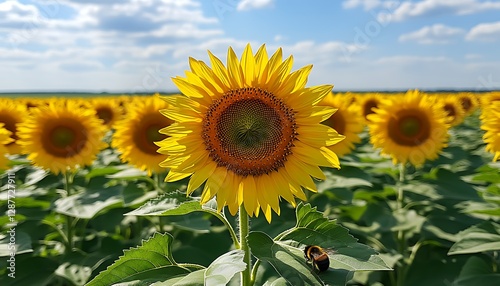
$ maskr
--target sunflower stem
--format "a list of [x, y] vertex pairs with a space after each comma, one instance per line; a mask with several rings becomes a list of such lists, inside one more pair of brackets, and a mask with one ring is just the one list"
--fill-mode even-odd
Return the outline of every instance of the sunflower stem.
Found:
[[251, 271], [252, 267], [251, 262], [251, 255], [249, 246], [247, 241], [247, 237], [249, 233], [249, 218], [247, 213], [242, 203], [239, 207], [239, 231], [240, 245], [240, 249], [244, 251], [244, 261], [246, 264], [246, 268], [241, 274], [241, 286], [251, 286]]
[[[400, 229], [397, 232], [397, 238], [398, 252], [402, 255], [402, 259], [399, 264], [397, 268], [397, 281], [396, 285], [400, 286], [404, 285], [405, 278], [408, 266], [408, 262], [407, 243], [405, 234], [404, 230]], [[405, 171], [406, 171], [404, 163], [399, 163], [399, 179], [397, 193], [396, 211], [399, 216], [404, 209], [404, 189], [403, 191], [405, 180]]]
[[[72, 253], [71, 252], [73, 248], [73, 217], [69, 216], [70, 215], [65, 215], [66, 219], [66, 240], [67, 244], [65, 250], [66, 254]], [[73, 177], [68, 170], [64, 173], [64, 182], [66, 194], [67, 197], [71, 195], [72, 195], [71, 186], [73, 181]]]

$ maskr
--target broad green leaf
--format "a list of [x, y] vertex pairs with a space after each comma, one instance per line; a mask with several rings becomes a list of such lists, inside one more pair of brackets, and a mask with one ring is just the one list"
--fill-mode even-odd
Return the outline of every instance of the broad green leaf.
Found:
[[78, 218], [87, 219], [91, 219], [98, 213], [106, 209], [117, 207], [122, 205], [122, 199], [121, 192], [122, 186], [119, 185], [111, 187], [97, 190], [93, 189], [87, 189], [86, 191], [67, 197], [59, 199], [55, 201], [55, 211], [59, 213]]
[[207, 268], [205, 272], [205, 286], [211, 286], [226, 285], [231, 279], [234, 275], [245, 270], [246, 266], [246, 262], [243, 262], [244, 256], [244, 251], [240, 250], [233, 250], [219, 257], [213, 262]]
[[149, 200], [154, 198], [158, 196], [158, 190], [150, 190], [137, 184], [128, 184], [123, 190], [122, 194], [123, 198], [123, 202], [125, 207], [131, 207], [138, 206], [143, 204]]
[[[6, 275], [0, 275], [0, 285], [4, 286], [35, 285], [53, 285], [54, 271], [58, 268], [58, 263], [54, 259], [42, 257], [24, 257], [20, 255], [16, 257], [14, 273], [15, 279]], [[11, 272], [7, 272], [9, 275]]]
[[500, 250], [500, 225], [496, 223], [492, 222], [484, 222], [482, 223], [471, 227], [463, 231], [458, 234], [459, 239], [450, 249], [448, 255], [458, 254], [475, 253], [496, 250]]
[[204, 205], [201, 206], [199, 198], [187, 197], [179, 192], [175, 192], [159, 196], [149, 201], [140, 207], [124, 215], [145, 216], [160, 216], [183, 215], [198, 211], [216, 212], [215, 200], [213, 200]]
[[333, 254], [329, 255], [331, 260], [331, 267], [345, 269], [349, 271], [366, 270], [391, 270], [378, 255], [376, 251], [366, 245], [357, 242], [357, 239], [350, 235], [347, 229], [339, 225], [333, 220], [324, 217], [322, 213], [313, 208], [308, 204], [305, 205], [301, 203], [297, 207], [296, 213], [297, 221], [295, 228], [285, 234], [280, 240], [292, 240], [304, 245], [318, 245], [324, 248], [334, 250]]
[[171, 250], [173, 238], [170, 234], [161, 234], [157, 233], [148, 240], [143, 242], [141, 246], [124, 251], [124, 255], [122, 256], [104, 271], [102, 272], [86, 285], [89, 286], [95, 286], [100, 285], [105, 286], [130, 281], [146, 279], [152, 279], [156, 278], [156, 281], [163, 281], [169, 278], [181, 275], [185, 275], [191, 271], [184, 267], [178, 266], [171, 254]]
[[117, 179], [124, 179], [131, 180], [139, 178], [147, 177], [147, 172], [134, 168], [129, 168], [124, 170], [123, 170], [116, 173], [105, 176], [108, 178]]
[[122, 166], [105, 166], [103, 167], [97, 168], [93, 168], [85, 175], [85, 179], [88, 180], [89, 180], [94, 177], [101, 176], [110, 175], [115, 174], [124, 169], [123, 168]]
[[[8, 230], [5, 234], [0, 234], [0, 257], [8, 257], [12, 254], [19, 255], [25, 253], [33, 252], [32, 245], [32, 241], [30, 236], [26, 233], [15, 229], [17, 227], [13, 227]], [[15, 243], [10, 239], [15, 237]], [[8, 232], [12, 230], [12, 232]], [[10, 235], [13, 234], [13, 236]]]
[[194, 271], [184, 276], [179, 277], [175, 277], [161, 282], [157, 282], [150, 285], [152, 286], [204, 286], [206, 285], [204, 281], [204, 279], [205, 269], [200, 270]]
[[325, 285], [318, 275], [313, 273], [310, 266], [306, 264], [302, 251], [298, 250], [292, 251], [290, 247], [286, 247], [273, 241], [274, 240], [263, 232], [251, 232], [248, 236], [248, 243], [254, 256], [263, 261], [270, 263], [280, 276], [284, 278], [291, 285]]

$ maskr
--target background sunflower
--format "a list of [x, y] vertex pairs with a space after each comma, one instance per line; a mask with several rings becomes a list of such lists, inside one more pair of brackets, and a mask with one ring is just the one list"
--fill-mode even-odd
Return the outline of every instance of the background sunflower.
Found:
[[115, 133], [113, 134], [112, 145], [120, 153], [120, 158], [123, 162], [127, 162], [142, 170], [147, 170], [149, 175], [161, 172], [165, 170], [159, 166], [159, 163], [165, 159], [165, 156], [157, 152], [158, 146], [154, 143], [167, 137], [159, 132], [160, 129], [169, 125], [173, 122], [158, 111], [168, 109], [168, 104], [156, 95], [153, 97], [137, 98], [134, 102], [128, 105], [127, 110], [127, 116], [115, 125]]
[[345, 139], [334, 145], [327, 147], [339, 156], [342, 156], [351, 152], [355, 148], [354, 144], [361, 141], [359, 134], [364, 128], [364, 119], [360, 117], [360, 106], [354, 103], [353, 96], [349, 94], [336, 94], [331, 93], [327, 96], [326, 96], [320, 104], [336, 108], [337, 110], [334, 114], [324, 121], [322, 123], [333, 128], [340, 134], [345, 136]]
[[94, 115], [93, 111], [82, 107], [77, 101], [68, 100], [68, 101], [51, 101], [48, 106], [42, 106], [32, 109], [30, 118], [19, 126], [19, 143], [30, 160], [37, 166], [47, 169], [56, 174], [60, 172], [72, 171], [92, 163], [101, 149], [106, 146], [102, 140], [105, 130], [100, 122]]
[[0, 123], [0, 170], [4, 170], [8, 169], [8, 163], [9, 161], [6, 156], [8, 153], [8, 151], [5, 145], [6, 145], [12, 141], [14, 140], [9, 136], [11, 136], [11, 132], [9, 130], [5, 129], [3, 123]]
[[404, 164], [408, 162], [416, 166], [420, 166], [427, 160], [431, 160], [436, 158], [441, 150], [446, 146], [448, 138], [447, 130], [449, 126], [446, 122], [446, 115], [440, 106], [432, 104], [432, 100], [418, 91], [410, 91], [403, 97], [385, 101], [376, 109], [374, 114], [368, 115], [369, 119], [369, 124], [370, 142], [377, 148], [381, 148], [382, 153], [391, 156], [394, 164], [400, 163]]
[[27, 108], [23, 104], [19, 104], [13, 100], [5, 98], [0, 98], [0, 123], [3, 123], [5, 129], [11, 132], [10, 138], [14, 139], [10, 141], [6, 146], [9, 154], [22, 154], [22, 149], [20, 145], [19, 145], [17, 141], [19, 137], [18, 134], [18, 126], [24, 121], [28, 114]]
[[481, 115], [481, 129], [486, 131], [483, 137], [483, 139], [486, 144], [486, 150], [494, 154], [493, 161], [497, 161], [500, 157], [500, 101], [495, 101], [497, 102], [492, 102], [488, 108], [484, 108]]

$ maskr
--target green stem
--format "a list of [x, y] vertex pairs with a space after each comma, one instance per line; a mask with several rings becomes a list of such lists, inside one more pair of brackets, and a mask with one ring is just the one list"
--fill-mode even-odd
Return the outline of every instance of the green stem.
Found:
[[[397, 230], [397, 239], [398, 251], [403, 257], [399, 264], [397, 268], [397, 286], [403, 286], [404, 284], [406, 274], [408, 265], [407, 262], [407, 243], [404, 230]], [[399, 181], [396, 205], [396, 213], [399, 214], [404, 210], [404, 190], [403, 190], [405, 179], [405, 166], [402, 162], [399, 166]]]
[[247, 237], [249, 233], [249, 218], [247, 213], [243, 205], [240, 205], [239, 210], [239, 231], [240, 245], [240, 249], [244, 251], [244, 261], [246, 264], [246, 268], [241, 274], [241, 286], [251, 286], [251, 260], [250, 249], [247, 241]]
[[236, 249], [240, 249], [240, 243], [238, 237], [235, 232], [234, 229], [226, 218], [226, 217], [216, 211], [208, 211], [208, 212], [216, 217], [222, 222], [224, 223], [224, 224], [227, 228], [233, 241], [234, 245]]
[[[70, 215], [65, 215], [66, 219], [66, 239], [67, 237], [66, 253], [70, 253], [72, 251], [74, 243], [73, 238], [73, 217], [69, 216]], [[73, 181], [73, 176], [68, 172], [64, 172], [64, 183], [66, 192], [66, 196], [68, 196], [72, 195], [72, 190], [71, 186]]]
[[201, 269], [205, 269], [205, 267], [197, 264], [187, 263], [178, 263], [180, 264], [176, 264], [180, 267], [196, 269], [201, 270]]
[[255, 283], [257, 272], [259, 267], [261, 263], [261, 260], [257, 259], [255, 263], [252, 268], [251, 275], [251, 285], [254, 285]]

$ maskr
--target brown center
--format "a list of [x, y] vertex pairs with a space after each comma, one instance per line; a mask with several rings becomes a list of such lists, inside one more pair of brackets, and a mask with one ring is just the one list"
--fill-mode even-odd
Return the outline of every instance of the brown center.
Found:
[[456, 111], [454, 106], [450, 103], [446, 103], [443, 107], [445, 111], [447, 114], [447, 116], [454, 117], [456, 116]]
[[59, 119], [50, 121], [45, 125], [42, 136], [42, 146], [46, 152], [56, 157], [65, 158], [70, 158], [75, 156], [80, 153], [87, 143], [88, 139], [87, 135], [87, 131], [83, 125], [77, 120], [70, 118], [66, 118], [64, 119]]
[[426, 115], [417, 110], [402, 110], [397, 114], [390, 118], [388, 126], [388, 135], [396, 144], [404, 146], [417, 146], [423, 144], [430, 136], [430, 123]]
[[158, 147], [154, 142], [160, 141], [166, 138], [167, 136], [159, 133], [159, 130], [170, 125], [173, 122], [158, 112], [145, 115], [138, 122], [134, 128], [133, 140], [137, 148], [143, 152], [150, 155], [161, 155], [157, 153]]
[[374, 108], [376, 108], [378, 106], [378, 102], [377, 101], [373, 99], [369, 99], [364, 103], [363, 110], [363, 116], [366, 118], [367, 115], [374, 113], [373, 107]]
[[108, 107], [100, 107], [96, 109], [96, 114], [98, 118], [102, 120], [105, 125], [109, 123], [113, 120], [114, 114], [112, 110]]
[[271, 93], [259, 88], [242, 88], [226, 92], [220, 99], [214, 101], [207, 111], [203, 123], [203, 139], [210, 156], [218, 165], [226, 168], [241, 176], [257, 176], [269, 173], [283, 166], [297, 136], [294, 111], [290, 108], [280, 99], [276, 97]]
[[323, 122], [323, 124], [331, 127], [336, 130], [339, 134], [344, 135], [345, 135], [346, 125], [346, 121], [342, 113], [338, 109], [333, 115]]

